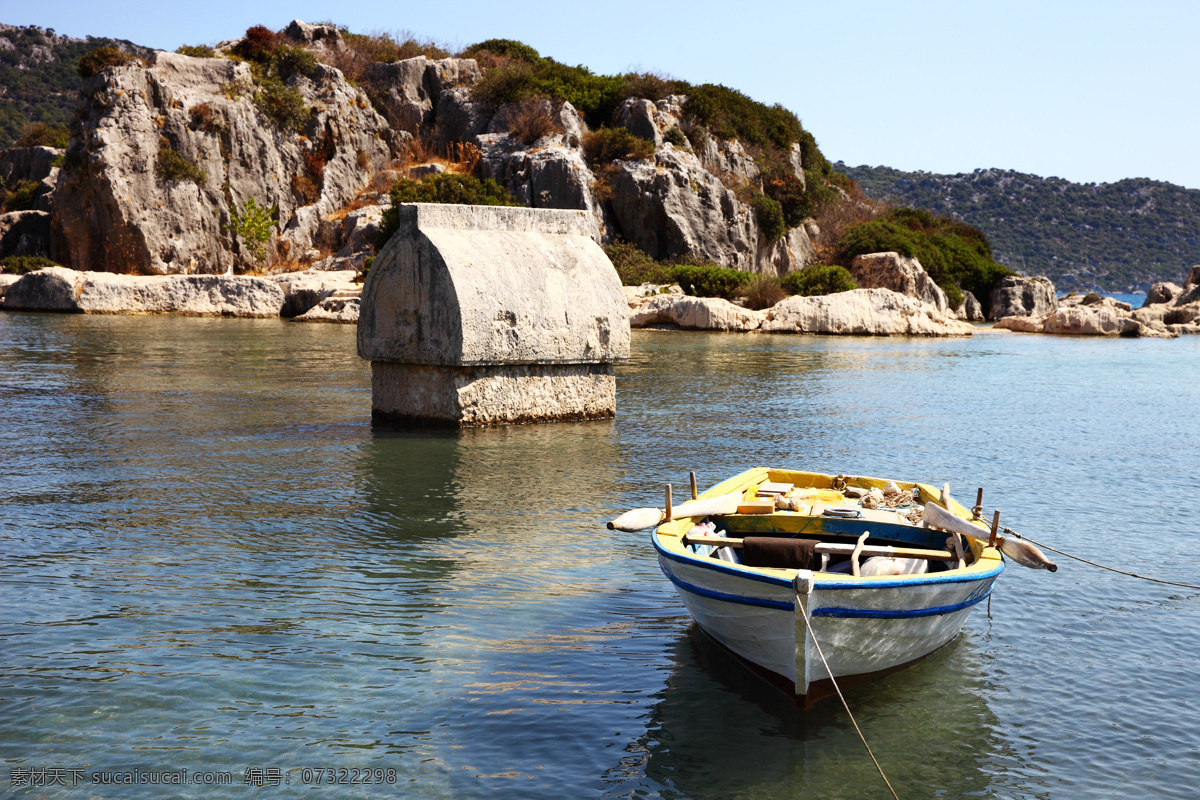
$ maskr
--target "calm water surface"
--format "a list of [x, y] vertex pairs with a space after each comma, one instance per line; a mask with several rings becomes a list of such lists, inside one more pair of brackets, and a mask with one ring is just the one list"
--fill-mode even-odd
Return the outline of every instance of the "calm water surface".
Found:
[[[368, 367], [354, 355], [353, 328], [260, 321], [0, 314], [0, 795], [18, 797], [246, 797], [245, 771], [278, 769], [291, 794], [433, 798], [661, 797], [665, 798], [883, 797], [884, 791], [843, 712], [831, 704], [800, 714], [696, 631], [642, 534], [610, 534], [601, 524], [620, 510], [657, 501], [663, 481], [682, 485], [693, 468], [706, 486], [751, 466], [776, 465], [949, 482], [964, 502], [981, 486], [1009, 525], [1056, 546], [1134, 570], [1200, 584], [1193, 505], [1200, 489], [1199, 340], [1091, 340], [995, 334], [942, 341], [635, 332], [632, 360], [619, 368], [616, 421], [430, 434], [371, 427]], [[1200, 782], [1200, 594], [1132, 580], [1062, 560], [1057, 575], [1011, 567], [956, 644], [918, 666], [852, 693], [851, 706], [901, 797], [1194, 797]], [[118, 787], [87, 784], [92, 771], [230, 771], [235, 786]], [[395, 770], [393, 786], [306, 786], [304, 768]], [[79, 787], [14, 787], [13, 769], [84, 769]]]

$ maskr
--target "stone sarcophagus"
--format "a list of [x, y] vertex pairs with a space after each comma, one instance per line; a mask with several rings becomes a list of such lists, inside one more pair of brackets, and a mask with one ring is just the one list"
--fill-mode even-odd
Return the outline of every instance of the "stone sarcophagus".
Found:
[[628, 307], [612, 263], [592, 238], [593, 224], [587, 212], [505, 207], [408, 204], [399, 207], [400, 227], [373, 262], [363, 290], [357, 334], [358, 355], [372, 362], [372, 411], [375, 419], [426, 422], [464, 426], [604, 418], [615, 415], [615, 362], [629, 358]]

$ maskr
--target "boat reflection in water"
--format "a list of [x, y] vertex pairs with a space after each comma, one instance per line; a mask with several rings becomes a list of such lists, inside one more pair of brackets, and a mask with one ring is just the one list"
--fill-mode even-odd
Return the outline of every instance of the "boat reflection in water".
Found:
[[[796, 797], [879, 798], [887, 792], [840, 704], [825, 702], [804, 713], [782, 698], [776, 688], [753, 673], [693, 624], [679, 636], [667, 656], [676, 664], [650, 713], [645, 734], [627, 747], [621, 762], [606, 773], [606, 796], [721, 797]], [[913, 797], [986, 795], [997, 772], [1004, 745], [994, 732], [999, 724], [984, 700], [986, 680], [970, 638], [962, 638], [910, 669], [855, 690], [851, 703], [859, 725], [899, 795]]]

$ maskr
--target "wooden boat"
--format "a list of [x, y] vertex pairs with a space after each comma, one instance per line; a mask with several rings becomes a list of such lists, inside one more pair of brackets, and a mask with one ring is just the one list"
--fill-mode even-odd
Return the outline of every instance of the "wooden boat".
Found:
[[[831, 675], [843, 690], [907, 667], [955, 640], [974, 607], [987, 599], [1005, 564], [993, 529], [948, 495], [926, 484], [758, 468], [726, 480], [667, 515], [651, 536], [660, 564], [703, 631], [793, 697], [802, 709], [834, 693]], [[931, 515], [939, 525], [960, 533], [951, 533], [928, 526]], [[1028, 564], [1053, 569], [1052, 562]]]

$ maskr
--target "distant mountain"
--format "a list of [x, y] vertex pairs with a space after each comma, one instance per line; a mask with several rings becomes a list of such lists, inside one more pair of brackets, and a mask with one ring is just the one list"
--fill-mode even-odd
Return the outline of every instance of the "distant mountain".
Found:
[[116, 46], [128, 52], [147, 54], [150, 50], [127, 41], [90, 37], [79, 39], [56, 35], [54, 30], [35, 27], [18, 27], [0, 24], [0, 149], [11, 146], [28, 123], [35, 121], [55, 125], [65, 125], [69, 122], [75, 110], [80, 79], [77, 68], [80, 57], [100, 45]]
[[1060, 290], [1124, 292], [1143, 291], [1153, 282], [1166, 280], [1182, 283], [1192, 265], [1200, 264], [1200, 191], [1148, 179], [1129, 179], [1109, 184], [1079, 184], [1061, 179], [992, 169], [957, 175], [905, 172], [885, 167], [850, 167], [838, 161], [834, 168], [853, 179], [869, 198], [916, 207], [957, 218], [980, 229], [988, 236], [998, 261], [1025, 275], [1047, 275]]

